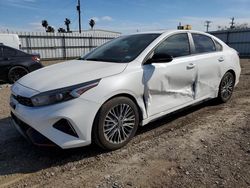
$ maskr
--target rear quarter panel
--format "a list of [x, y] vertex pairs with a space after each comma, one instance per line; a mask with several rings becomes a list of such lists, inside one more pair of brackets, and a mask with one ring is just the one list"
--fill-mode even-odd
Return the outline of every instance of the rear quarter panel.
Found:
[[224, 50], [225, 57], [225, 61], [222, 64], [221, 69], [222, 69], [224, 74], [223, 75], [230, 70], [233, 70], [235, 74], [235, 85], [237, 85], [238, 84], [241, 71], [240, 60], [238, 54], [238, 52], [237, 51], [233, 49], [228, 47], [228, 48]]

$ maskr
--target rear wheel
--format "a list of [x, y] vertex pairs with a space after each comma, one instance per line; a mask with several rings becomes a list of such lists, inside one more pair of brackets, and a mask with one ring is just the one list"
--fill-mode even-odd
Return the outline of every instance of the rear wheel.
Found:
[[135, 134], [137, 130], [139, 122], [139, 116], [137, 107], [133, 101], [128, 98], [124, 97], [119, 97], [112, 99], [103, 105], [100, 110], [96, 118], [93, 133], [94, 139], [96, 143], [100, 146], [105, 149], [112, 150], [118, 149], [126, 145], [131, 139]]
[[9, 70], [8, 77], [10, 83], [13, 83], [20, 79], [22, 77], [29, 73], [29, 72], [26, 68], [19, 66], [15, 66], [17, 67], [14, 67]]
[[224, 103], [228, 101], [231, 97], [233, 93], [235, 83], [235, 79], [234, 75], [230, 72], [227, 72], [223, 77], [221, 81], [219, 90], [218, 99], [219, 101]]

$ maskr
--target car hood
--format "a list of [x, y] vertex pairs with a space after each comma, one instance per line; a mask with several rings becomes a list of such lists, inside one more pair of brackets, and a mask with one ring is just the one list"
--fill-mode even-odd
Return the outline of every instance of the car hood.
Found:
[[125, 69], [127, 65], [126, 63], [117, 63], [101, 62], [93, 61], [75, 60], [65, 62], [53, 65], [40, 69], [29, 74], [17, 81], [19, 84], [37, 91], [42, 92], [51, 90], [61, 88], [78, 84], [110, 76], [121, 73]]

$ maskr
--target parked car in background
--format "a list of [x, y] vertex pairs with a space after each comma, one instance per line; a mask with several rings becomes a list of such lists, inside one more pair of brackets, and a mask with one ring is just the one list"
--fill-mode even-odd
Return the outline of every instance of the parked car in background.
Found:
[[145, 125], [150, 122], [165, 115], [188, 106], [196, 104], [209, 99], [216, 98], [221, 102], [226, 102], [231, 98], [234, 87], [238, 82], [241, 70], [238, 55], [236, 51], [214, 36], [199, 31], [180, 31], [163, 31], [140, 33], [119, 37], [97, 48], [80, 59], [58, 64], [33, 72], [19, 80], [12, 86], [12, 93], [10, 98], [11, 114], [14, 125], [24, 136], [31, 139], [33, 143], [40, 145], [57, 145], [63, 148], [70, 148], [88, 145], [93, 142], [106, 149], [113, 150], [124, 146], [135, 134], [139, 125]]
[[21, 49], [21, 42], [18, 35], [16, 34], [4, 34], [0, 33], [0, 43], [5, 44], [3, 45], [7, 46], [17, 49]]
[[40, 55], [38, 54], [29, 54], [17, 49], [6, 46], [2, 44], [0, 44], [0, 80], [11, 83], [13, 83], [22, 77], [30, 72], [31, 72], [43, 67], [40, 61]]

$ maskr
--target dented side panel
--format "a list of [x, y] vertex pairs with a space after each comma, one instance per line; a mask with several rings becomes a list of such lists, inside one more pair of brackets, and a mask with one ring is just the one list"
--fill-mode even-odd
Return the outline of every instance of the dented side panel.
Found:
[[157, 63], [149, 65], [143, 65], [143, 70], [144, 98], [145, 104], [147, 110], [148, 116], [152, 116], [156, 114], [184, 104], [192, 101], [195, 99], [196, 91], [197, 71], [196, 67], [190, 68], [189, 69], [189, 65], [195, 61], [195, 57], [186, 57], [182, 58], [175, 58], [172, 62], [168, 63]]
[[219, 52], [215, 52], [217, 53], [213, 53], [197, 55], [196, 54], [194, 63], [197, 69], [196, 82], [196, 90], [195, 99], [198, 99], [204, 97], [211, 98], [216, 97], [218, 92], [220, 81], [223, 75], [222, 70], [221, 72], [220, 64], [223, 63], [219, 61], [220, 58], [224, 58], [223, 53]]

